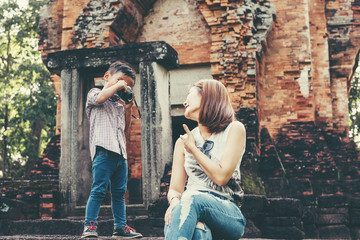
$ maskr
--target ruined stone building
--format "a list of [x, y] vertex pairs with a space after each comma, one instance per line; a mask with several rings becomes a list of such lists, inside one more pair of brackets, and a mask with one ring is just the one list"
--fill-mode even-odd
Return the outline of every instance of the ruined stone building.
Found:
[[[84, 206], [90, 189], [90, 160], [87, 135], [88, 123], [83, 111], [86, 92], [103, 73], [108, 62], [98, 63], [96, 59], [98, 53], [105, 58], [117, 49], [125, 54], [118, 59], [127, 60], [137, 69], [139, 76], [135, 91], [138, 102], [145, 104], [146, 79], [143, 78], [148, 55], [154, 54], [159, 66], [151, 65], [165, 80], [155, 88], [156, 101], [149, 100], [155, 107], [159, 124], [153, 123], [163, 142], [156, 141], [163, 155], [156, 155], [160, 158], [164, 157], [156, 170], [156, 181], [152, 181], [153, 175], [148, 176], [148, 161], [154, 165], [159, 159], [149, 161], [154, 155], [142, 155], [143, 144], [153, 140], [154, 135], [144, 136], [146, 121], [134, 119], [128, 139], [129, 183], [128, 203], [136, 205], [153, 202], [154, 196], [145, 193], [148, 186], [157, 197], [166, 192], [166, 168], [171, 162], [172, 145], [181, 132], [181, 123], [194, 124], [182, 116], [184, 109], [182, 104], [186, 97], [188, 85], [202, 78], [213, 78], [222, 82], [230, 94], [237, 118], [243, 122], [247, 129], [247, 148], [242, 167], [261, 178], [268, 196], [289, 196], [301, 198], [305, 201], [312, 202], [323, 196], [358, 196], [360, 192], [360, 162], [355, 144], [348, 136], [349, 123], [348, 96], [353, 74], [358, 65], [360, 40], [360, 0], [153, 0], [52, 0], [42, 9], [40, 24], [40, 48], [44, 62], [52, 73], [55, 89], [58, 95], [57, 132], [62, 134], [71, 125], [73, 131], [78, 131], [73, 140], [76, 153], [71, 161], [78, 161], [75, 177], [78, 187], [75, 194], [71, 189], [62, 190], [62, 194], [76, 207]], [[75, 79], [82, 82], [77, 92], [68, 92], [66, 87]], [[155, 55], [158, 48], [169, 54], [169, 58]], [[85, 64], [88, 58], [91, 62], [102, 67], [94, 68]], [[80, 99], [77, 105], [68, 105], [69, 99]], [[130, 59], [129, 54], [135, 51], [140, 60]], [[143, 185], [148, 181], [159, 185], [154, 187]], [[77, 118], [68, 117], [78, 110]], [[68, 73], [70, 82], [63, 83]], [[95, 49], [107, 49], [103, 54]], [[141, 106], [143, 113], [147, 115], [145, 106]], [[86, 65], [89, 72], [80, 69]], [[68, 143], [62, 139], [62, 148]], [[169, 121], [162, 122], [168, 114]], [[80, 58], [82, 63], [74, 65]], [[72, 68], [80, 70], [74, 73]], [[61, 161], [66, 160], [63, 155]]]

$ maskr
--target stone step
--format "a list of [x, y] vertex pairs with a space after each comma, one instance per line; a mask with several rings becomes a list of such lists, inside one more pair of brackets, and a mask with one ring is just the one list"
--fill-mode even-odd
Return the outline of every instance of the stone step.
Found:
[[[16, 235], [12, 236], [0, 236], [0, 240], [41, 240], [45, 239], [54, 240], [72, 240], [79, 239], [79, 236], [67, 235]], [[89, 238], [92, 239], [113, 240], [115, 239], [109, 236], [100, 236], [97, 238]], [[163, 237], [145, 237], [141, 239], [158, 240], [162, 240], [165, 238]], [[120, 240], [123, 239], [129, 239], [127, 238], [115, 238]]]
[[[57, 235], [61, 236], [70, 235], [78, 237], [82, 234], [84, 221], [84, 218], [68, 218], [64, 219], [42, 220], [41, 219], [31, 220], [19, 220], [13, 221], [4, 219], [0, 219], [0, 236], [34, 236], [38, 235], [42, 236], [51, 235]], [[163, 218], [156, 218], [145, 216], [139, 216], [135, 217], [128, 217], [127, 222], [129, 226], [134, 228], [146, 237], [163, 237], [163, 232], [164, 222]], [[98, 224], [98, 234], [105, 237], [111, 237], [113, 230], [113, 220], [107, 217], [99, 217]]]
[[[0, 240], [4, 239], [8, 240], [25, 239], [23, 240], [37, 239], [53, 239], [57, 240], [64, 239], [79, 239], [83, 230], [83, 218], [75, 217], [63, 219], [45, 220], [38, 219], [34, 220], [12, 220], [0, 219]], [[141, 239], [160, 240], [164, 239], [163, 230], [164, 222], [163, 218], [158, 218], [146, 216], [139, 216], [134, 218], [128, 217], [127, 221], [129, 225], [145, 236]], [[113, 239], [111, 237], [113, 229], [113, 220], [108, 217], [99, 217], [98, 226], [99, 239]], [[258, 234], [251, 233], [252, 222], [249, 219], [245, 232], [244, 239], [270, 239], [268, 238], [260, 238]]]
[[[45, 239], [54, 240], [72, 240], [79, 239], [79, 236], [65, 235], [17, 235], [13, 236], [0, 236], [0, 240], [41, 240]], [[144, 237], [140, 239], [153, 240], [162, 240], [165, 238], [163, 237]], [[260, 240], [258, 239], [265, 240], [270, 240], [272, 239], [264, 238], [241, 238], [241, 240]], [[109, 237], [99, 236], [98, 238], [94, 238], [92, 239], [110, 240], [114, 240], [114, 238]], [[127, 238], [115, 238], [120, 240], [125, 239], [129, 239]], [[309, 240], [311, 239], [306, 239]]]
[[[131, 216], [148, 215], [148, 212], [145, 207], [141, 204], [132, 204], [126, 206], [126, 213], [128, 217]], [[78, 206], [77, 205], [71, 214], [71, 216], [76, 217], [80, 217], [84, 218], [86, 209], [86, 206]], [[112, 212], [111, 205], [102, 205], [100, 209], [99, 216], [104, 216], [104, 217], [108, 216], [112, 216]]]

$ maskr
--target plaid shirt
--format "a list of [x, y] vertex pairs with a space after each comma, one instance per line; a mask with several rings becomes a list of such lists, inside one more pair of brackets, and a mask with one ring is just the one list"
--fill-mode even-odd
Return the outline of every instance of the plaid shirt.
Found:
[[127, 159], [126, 146], [126, 140], [124, 131], [126, 123], [125, 120], [125, 110], [122, 104], [117, 102], [113, 102], [108, 99], [102, 104], [97, 103], [97, 96], [101, 90], [98, 88], [93, 88], [88, 92], [86, 106], [86, 111], [90, 124], [90, 130], [89, 137], [91, 157], [93, 161], [96, 151], [96, 146], [100, 146], [110, 151], [120, 154], [122, 154], [125, 159]]

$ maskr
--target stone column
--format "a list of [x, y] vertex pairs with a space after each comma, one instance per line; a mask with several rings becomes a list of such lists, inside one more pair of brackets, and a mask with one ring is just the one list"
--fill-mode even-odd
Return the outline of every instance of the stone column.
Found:
[[61, 149], [60, 168], [59, 177], [61, 193], [63, 199], [62, 203], [65, 215], [68, 215], [69, 211], [76, 206], [77, 178], [77, 157], [78, 149], [77, 145], [78, 130], [77, 132], [78, 124], [78, 109], [79, 97], [78, 93], [79, 87], [79, 74], [78, 69], [63, 69], [61, 72], [62, 85], [61, 86], [61, 107], [62, 111], [61, 120]]
[[142, 181], [144, 205], [147, 208], [149, 204], [159, 198], [160, 194], [160, 181], [164, 172], [165, 164], [172, 161], [172, 146], [171, 113], [170, 95], [169, 74], [165, 68], [155, 62], [141, 62], [139, 70], [140, 72], [140, 79], [142, 115], [141, 136], [142, 166]]

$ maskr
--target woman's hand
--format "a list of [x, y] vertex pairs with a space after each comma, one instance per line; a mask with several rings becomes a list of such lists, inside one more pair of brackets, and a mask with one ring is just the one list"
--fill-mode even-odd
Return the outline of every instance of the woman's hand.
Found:
[[187, 152], [192, 153], [195, 147], [196, 150], [196, 147], [194, 137], [193, 135], [186, 124], [183, 124], [183, 127], [186, 133], [186, 135], [180, 135], [180, 137], [182, 140], [184, 144], [184, 146]]
[[173, 208], [177, 205], [178, 205], [180, 200], [178, 199], [180, 198], [173, 198], [170, 203], [170, 205], [167, 210], [165, 214], [165, 224], [168, 225], [170, 224], [171, 218], [171, 213]]

